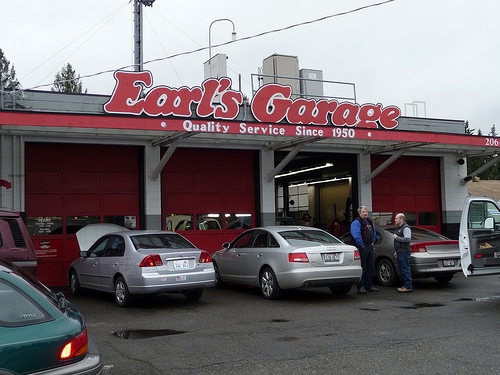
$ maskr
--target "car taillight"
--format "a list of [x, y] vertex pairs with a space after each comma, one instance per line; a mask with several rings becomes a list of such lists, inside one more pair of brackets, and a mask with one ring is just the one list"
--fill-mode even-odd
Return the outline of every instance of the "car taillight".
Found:
[[200, 255], [199, 262], [200, 263], [211, 263], [212, 261], [211, 254], [206, 251], [202, 251]]
[[153, 254], [146, 256], [141, 262], [139, 266], [140, 267], [149, 267], [162, 266], [163, 264], [161, 259], [159, 255], [157, 254]]
[[86, 329], [78, 335], [72, 338], [64, 344], [59, 354], [59, 359], [66, 360], [78, 357], [86, 354], [88, 350], [88, 338], [87, 331]]
[[411, 252], [414, 253], [423, 253], [427, 252], [426, 245], [424, 244], [414, 244], [416, 245], [411, 245]]
[[288, 254], [288, 258], [289, 262], [309, 262], [309, 260], [307, 254], [304, 252], [298, 252], [296, 253], [290, 253]]
[[354, 252], [354, 260], [359, 260], [361, 259], [359, 250], [357, 248]]

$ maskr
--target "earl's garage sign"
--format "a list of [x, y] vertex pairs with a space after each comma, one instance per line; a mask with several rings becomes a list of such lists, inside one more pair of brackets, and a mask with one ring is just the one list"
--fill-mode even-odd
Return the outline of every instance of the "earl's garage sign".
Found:
[[[250, 105], [253, 116], [260, 124], [254, 124], [221, 122], [216, 120], [234, 120], [238, 116], [243, 100], [243, 93], [231, 89], [231, 80], [227, 77], [206, 79], [201, 86], [174, 88], [162, 85], [153, 87], [153, 77], [149, 71], [138, 72], [118, 71], [115, 74], [116, 85], [109, 101], [103, 106], [106, 113], [133, 115], [146, 115], [154, 117], [167, 116], [185, 117], [192, 119], [173, 123], [162, 122], [161, 126], [170, 130], [193, 132], [209, 132], [229, 134], [243, 134], [332, 137], [352, 138], [355, 134], [353, 128], [372, 129], [393, 129], [397, 127], [401, 109], [394, 106], [383, 107], [382, 104], [361, 104], [332, 100], [318, 100], [299, 98], [292, 99], [291, 87], [277, 84], [268, 84], [260, 87], [252, 99]], [[215, 119], [210, 121], [195, 121], [194, 117]], [[148, 89], [144, 96], [143, 89]]]

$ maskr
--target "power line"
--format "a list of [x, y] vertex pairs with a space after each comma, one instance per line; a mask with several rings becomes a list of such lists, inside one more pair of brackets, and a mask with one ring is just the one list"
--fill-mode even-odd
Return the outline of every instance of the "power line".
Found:
[[[347, 15], [361, 11], [370, 8], [387, 4], [396, 1], [394, 0], [387, 0], [381, 2], [367, 5], [350, 10], [325, 16], [316, 19], [294, 24], [284, 27], [267, 31], [249, 36], [232, 40], [211, 46], [213, 48], [219, 47], [235, 43], [240, 43], [244, 41], [261, 37], [267, 35], [281, 32], [295, 28], [327, 20], [333, 18]], [[201, 47], [193, 50], [182, 52], [143, 62], [144, 66], [148, 64], [171, 59], [182, 56], [194, 54], [209, 49], [207, 45], [206, 47]], [[130, 64], [119, 68], [115, 68], [94, 73], [82, 76], [76, 79], [90, 78], [110, 73], [113, 73], [118, 70], [125, 70], [130, 68], [134, 68], [137, 64]], [[31, 87], [25, 90], [30, 90], [50, 86], [54, 83], [44, 84]]]

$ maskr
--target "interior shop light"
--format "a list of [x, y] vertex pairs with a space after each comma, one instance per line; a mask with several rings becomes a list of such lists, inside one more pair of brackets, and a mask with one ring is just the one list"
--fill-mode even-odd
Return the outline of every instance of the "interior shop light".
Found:
[[331, 182], [335, 182], [349, 180], [350, 182], [351, 178], [352, 177], [345, 177], [343, 178], [334, 178], [330, 179], [322, 180], [307, 182], [297, 183], [299, 184], [293, 184], [289, 185], [289, 187], [306, 186], [310, 185], [321, 184]]
[[327, 163], [325, 164], [320, 166], [312, 167], [305, 169], [298, 170], [276, 175], [275, 178], [278, 178], [303, 173], [321, 169], [332, 167], [335, 164], [331, 163]]

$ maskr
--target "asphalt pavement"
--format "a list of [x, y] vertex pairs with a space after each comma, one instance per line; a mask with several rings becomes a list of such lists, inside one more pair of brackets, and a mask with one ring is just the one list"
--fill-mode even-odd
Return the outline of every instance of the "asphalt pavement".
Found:
[[415, 280], [413, 293], [399, 294], [395, 288], [379, 287], [380, 292], [358, 295], [355, 288], [346, 296], [335, 296], [326, 288], [293, 290], [286, 293], [283, 299], [275, 301], [263, 300], [258, 289], [238, 286], [227, 286], [222, 289], [206, 289], [201, 299], [195, 302], [188, 302], [181, 294], [168, 294], [139, 298], [131, 308], [121, 308], [116, 305], [112, 295], [88, 291], [84, 296], [74, 297], [65, 290], [66, 295], [80, 309], [86, 321], [89, 333], [102, 352], [105, 369], [103, 374], [219, 374], [255, 375], [260, 374], [409, 374], [500, 374], [500, 346], [498, 342], [500, 303], [500, 283], [498, 275], [466, 279], [462, 274], [457, 274], [449, 284], [441, 285], [431, 279]]

